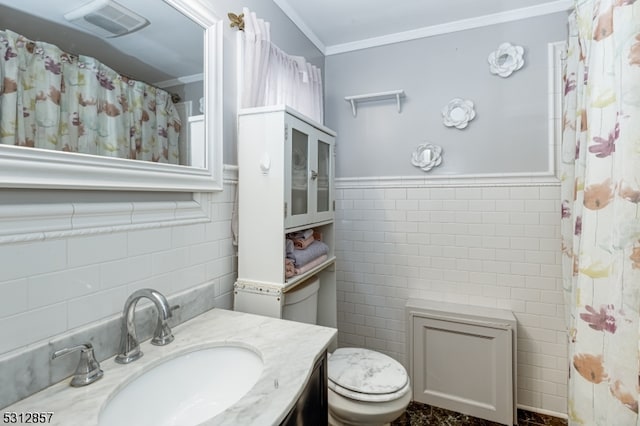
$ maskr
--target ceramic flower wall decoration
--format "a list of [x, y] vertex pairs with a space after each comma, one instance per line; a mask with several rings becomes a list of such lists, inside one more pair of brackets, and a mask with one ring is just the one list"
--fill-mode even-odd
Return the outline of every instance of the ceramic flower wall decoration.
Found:
[[412, 155], [411, 164], [421, 169], [426, 172], [431, 170], [433, 168], [439, 166], [442, 162], [442, 147], [431, 144], [421, 144], [416, 149]]
[[455, 127], [458, 129], [462, 129], [466, 128], [469, 122], [475, 118], [475, 113], [473, 101], [457, 98], [453, 98], [442, 110], [443, 122], [446, 127]]
[[524, 55], [524, 49], [520, 46], [512, 45], [506, 41], [500, 45], [496, 51], [490, 53], [488, 57], [488, 61], [490, 65], [490, 72], [504, 78], [509, 77], [513, 72], [522, 68], [524, 64], [523, 53]]

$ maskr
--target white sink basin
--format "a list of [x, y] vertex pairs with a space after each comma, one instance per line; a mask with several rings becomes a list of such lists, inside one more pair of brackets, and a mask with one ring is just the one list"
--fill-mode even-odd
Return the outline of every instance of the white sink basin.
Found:
[[116, 425], [142, 425], [164, 426], [175, 425], [186, 426], [198, 424], [217, 415], [235, 403], [253, 387], [262, 373], [263, 363], [259, 355], [249, 349], [238, 346], [219, 346], [189, 352], [167, 361], [148, 370], [115, 393], [102, 410], [99, 417], [99, 426]]

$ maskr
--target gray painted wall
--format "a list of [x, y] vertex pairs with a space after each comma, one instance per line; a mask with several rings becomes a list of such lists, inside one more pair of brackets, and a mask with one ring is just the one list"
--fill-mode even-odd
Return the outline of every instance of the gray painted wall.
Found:
[[[546, 171], [548, 143], [547, 80], [547, 43], [565, 40], [567, 15], [563, 13], [550, 15], [325, 57], [325, 118], [327, 126], [338, 132], [336, 169], [336, 177], [397, 176], [425, 175], [423, 171], [410, 164], [411, 154], [419, 144], [427, 142], [440, 145], [444, 148], [443, 164], [429, 173], [438, 175], [477, 174]], [[505, 41], [525, 47], [525, 66], [507, 78], [491, 75], [486, 57]], [[475, 103], [476, 117], [465, 130], [444, 127], [440, 110], [454, 97], [470, 99]], [[386, 91], [403, 88], [406, 93], [400, 114], [396, 113], [395, 99], [358, 104], [357, 117], [353, 117], [349, 103], [344, 100], [344, 96]]]

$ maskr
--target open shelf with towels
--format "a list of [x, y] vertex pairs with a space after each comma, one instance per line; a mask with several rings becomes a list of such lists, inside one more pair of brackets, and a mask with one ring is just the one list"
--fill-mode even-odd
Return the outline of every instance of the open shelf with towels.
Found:
[[375, 101], [387, 99], [396, 99], [397, 109], [398, 113], [402, 112], [401, 111], [401, 98], [405, 96], [405, 93], [403, 89], [389, 91], [357, 95], [347, 96], [343, 98], [351, 104], [353, 116], [356, 117], [357, 113], [357, 103], [362, 102]]

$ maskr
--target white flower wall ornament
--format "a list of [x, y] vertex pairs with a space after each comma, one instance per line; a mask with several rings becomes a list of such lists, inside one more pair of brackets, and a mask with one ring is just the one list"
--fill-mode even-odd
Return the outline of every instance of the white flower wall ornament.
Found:
[[500, 45], [496, 51], [490, 53], [488, 57], [488, 61], [490, 65], [490, 72], [504, 78], [509, 77], [513, 72], [522, 68], [524, 64], [524, 59], [523, 57], [524, 51], [523, 47], [515, 45], [505, 42]]
[[448, 127], [454, 127], [458, 129], [462, 129], [466, 128], [469, 122], [474, 119], [476, 114], [474, 108], [474, 103], [471, 101], [458, 98], [453, 98], [442, 110], [443, 124]]
[[411, 164], [426, 172], [431, 170], [433, 168], [439, 166], [442, 162], [442, 147], [437, 145], [429, 144], [425, 143], [418, 146], [412, 155]]

